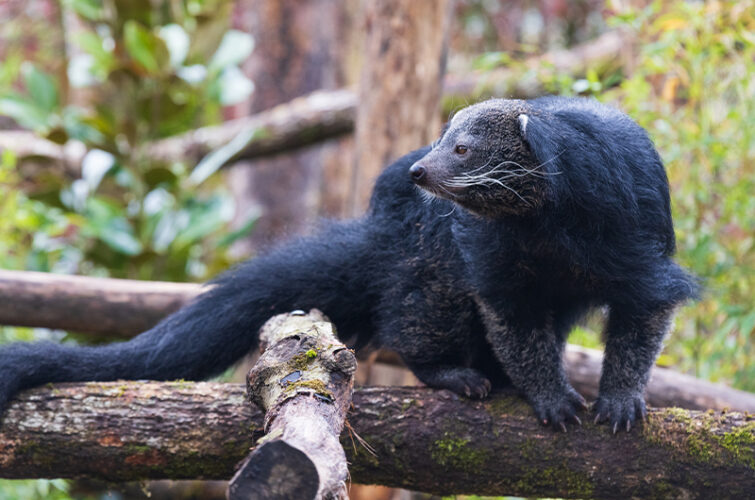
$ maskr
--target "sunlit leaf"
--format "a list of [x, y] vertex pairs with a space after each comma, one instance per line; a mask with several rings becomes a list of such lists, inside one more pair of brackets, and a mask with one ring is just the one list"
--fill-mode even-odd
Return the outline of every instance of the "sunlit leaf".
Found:
[[235, 30], [230, 30], [224, 36], [219, 47], [211, 59], [209, 66], [211, 70], [219, 71], [230, 66], [237, 65], [246, 60], [252, 52], [254, 45], [254, 39], [250, 34]]
[[168, 49], [170, 57], [170, 62], [173, 67], [178, 67], [182, 65], [188, 54], [190, 43], [190, 39], [184, 28], [177, 24], [170, 24], [160, 28], [159, 33], [160, 38], [164, 41]]
[[115, 164], [115, 157], [110, 153], [97, 149], [92, 149], [84, 157], [82, 161], [82, 177], [87, 183], [91, 192], [95, 191], [99, 185], [102, 179]]
[[237, 66], [229, 66], [223, 70], [218, 79], [220, 103], [226, 106], [237, 104], [247, 99], [254, 89], [254, 85], [252, 81], [244, 75], [242, 71]]

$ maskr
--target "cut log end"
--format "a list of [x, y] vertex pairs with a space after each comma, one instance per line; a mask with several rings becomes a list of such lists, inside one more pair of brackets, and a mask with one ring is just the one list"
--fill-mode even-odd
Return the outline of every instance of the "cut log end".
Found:
[[258, 446], [254, 451], [242, 464], [229, 484], [228, 495], [228, 500], [294, 500], [315, 498], [319, 487], [319, 479], [316, 467], [305, 453], [281, 440], [275, 440]]

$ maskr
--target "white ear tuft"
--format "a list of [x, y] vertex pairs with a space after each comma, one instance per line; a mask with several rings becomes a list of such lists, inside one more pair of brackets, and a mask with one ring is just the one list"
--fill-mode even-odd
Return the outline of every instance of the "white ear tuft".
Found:
[[520, 131], [522, 136], [526, 138], [526, 129], [528, 122], [529, 118], [527, 114], [521, 114], [518, 116], [518, 120], [520, 124]]

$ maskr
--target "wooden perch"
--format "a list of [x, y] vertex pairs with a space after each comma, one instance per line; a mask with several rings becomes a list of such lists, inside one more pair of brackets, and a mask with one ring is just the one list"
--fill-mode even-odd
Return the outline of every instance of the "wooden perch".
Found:
[[[10, 325], [68, 329], [79, 332], [113, 335], [132, 336], [151, 327], [163, 317], [179, 308], [200, 293], [204, 287], [196, 284], [140, 281], [94, 278], [19, 271], [0, 271], [0, 325]], [[730, 388], [724, 385], [708, 382], [661, 367], [654, 367], [647, 392], [648, 404], [658, 407], [675, 406], [699, 410], [710, 409], [755, 412], [755, 394]], [[570, 381], [579, 392], [589, 399], [597, 398], [602, 356], [599, 351], [567, 344], [565, 364]], [[400, 359], [394, 354], [382, 351], [377, 358], [379, 362], [400, 365]]]
[[[755, 488], [755, 419], [738, 413], [697, 412], [674, 409], [651, 409], [646, 424], [613, 436], [607, 426], [584, 425], [560, 434], [538, 424], [529, 406], [519, 398], [499, 393], [484, 402], [462, 399], [448, 392], [417, 388], [370, 388], [355, 391], [353, 409], [348, 416], [351, 427], [374, 449], [374, 456], [344, 432], [341, 437], [354, 482], [381, 484], [440, 494], [468, 493], [536, 497], [595, 498], [747, 498]], [[93, 477], [114, 481], [167, 478], [230, 478], [235, 465], [262, 434], [263, 415], [247, 403], [242, 385], [180, 382], [162, 383], [113, 382], [109, 383], [63, 384], [23, 392], [10, 406], [0, 427], [0, 478]]]
[[320, 311], [312, 310], [308, 314], [301, 311], [274, 316], [260, 329], [260, 340], [265, 350], [246, 378], [249, 399], [265, 412], [263, 428], [267, 434], [244, 462], [229, 484], [229, 500], [302, 498], [319, 499], [345, 499], [348, 471], [345, 454], [339, 440], [347, 411], [351, 404], [356, 363], [355, 355], [338, 340], [333, 326]]
[[[248, 117], [201, 129], [178, 136], [160, 140], [146, 146], [145, 155], [152, 160], [164, 162], [187, 161], [193, 166], [206, 154], [236, 140], [234, 148], [239, 150], [228, 159], [248, 159], [276, 154], [351, 132], [354, 127], [357, 100], [352, 90], [342, 89], [334, 91], [319, 91]], [[588, 68], [610, 64], [621, 65], [620, 57], [627, 41], [617, 32], [609, 32], [593, 40], [569, 49], [552, 51], [525, 61], [523, 66], [531, 71], [526, 73], [503, 68], [489, 72], [447, 76], [444, 85], [446, 97], [473, 99], [484, 97], [530, 98], [543, 93], [536, 74], [542, 71], [581, 76]], [[70, 175], [76, 176], [86, 150], [80, 142], [72, 141], [64, 147], [25, 131], [0, 132], [0, 151], [7, 149], [14, 151], [20, 160], [42, 165], [46, 163], [57, 165]], [[453, 106], [458, 105], [459, 99], [453, 99]]]
[[132, 336], [153, 326], [161, 319], [187, 303], [202, 291], [202, 286], [197, 284], [111, 279], [63, 275], [36, 272], [0, 270], [0, 324], [7, 325], [64, 329], [78, 332], [106, 334], [120, 336]]

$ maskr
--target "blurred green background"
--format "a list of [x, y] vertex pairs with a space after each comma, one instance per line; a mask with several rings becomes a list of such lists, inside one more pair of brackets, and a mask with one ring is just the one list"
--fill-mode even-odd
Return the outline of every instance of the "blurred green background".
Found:
[[[204, 281], [239, 260], [231, 245], [254, 230], [254, 215], [230, 226], [236, 209], [221, 172], [192, 176], [195, 164], [150, 162], [142, 147], [150, 141], [223, 121], [225, 107], [246, 99], [254, 86], [240, 68], [255, 46], [251, 35], [231, 29], [232, 2], [223, 0], [129, 1], [63, 0], [59, 12], [77, 25], [67, 57], [61, 60], [42, 2], [9, 3], [0, 9], [0, 128], [23, 128], [62, 145], [73, 138], [87, 147], [81, 172], [76, 179], [59, 167], [21, 169], [13, 150], [5, 149], [0, 157], [0, 268], [170, 281]], [[459, 1], [452, 38], [450, 67], [492, 71], [501, 66], [538, 79], [549, 93], [592, 96], [622, 109], [648, 130], [667, 166], [678, 242], [678, 260], [703, 279], [706, 289], [703, 300], [682, 309], [659, 363], [699, 377], [755, 392], [755, 310], [753, 303], [755, 280], [755, 7], [752, 1], [578, 2], [563, 21], [557, 40], [547, 38], [535, 19], [512, 40], [502, 40], [501, 3], [486, 1]], [[637, 50], [631, 64], [592, 68], [581, 76], [557, 74], [545, 66], [534, 71], [521, 63], [526, 57], [556, 46], [568, 46], [613, 28], [629, 33]], [[0, 482], [0, 498], [68, 498], [69, 483], [64, 481]], [[0, 342], [46, 338], [76, 343], [77, 335], [49, 330], [2, 327]], [[569, 341], [599, 348], [598, 326], [589, 324], [576, 330]], [[513, 2], [535, 14], [538, 2]]]

